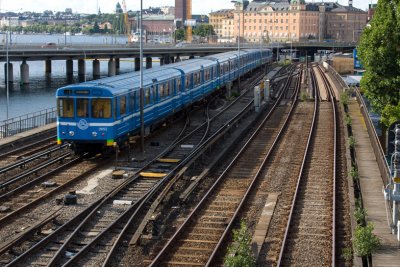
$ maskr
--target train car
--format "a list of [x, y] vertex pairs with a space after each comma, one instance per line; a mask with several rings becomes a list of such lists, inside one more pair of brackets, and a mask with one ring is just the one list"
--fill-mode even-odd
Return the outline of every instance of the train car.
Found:
[[[122, 144], [131, 135], [138, 134], [140, 127], [140, 90], [139, 86], [140, 76], [139, 72], [135, 72], [67, 86], [58, 89], [56, 94], [58, 113], [57, 124], [58, 144], [69, 142], [77, 152], [92, 151], [97, 151], [111, 146], [115, 143]], [[149, 69], [143, 71], [144, 109], [144, 125], [149, 127], [165, 119], [209, 95], [237, 78], [238, 74], [237, 62], [239, 57], [236, 52], [227, 52], [208, 57], [192, 59]], [[246, 73], [260, 64], [269, 60], [270, 51], [265, 53], [255, 50], [242, 50], [240, 56], [243, 63], [241, 72]]]

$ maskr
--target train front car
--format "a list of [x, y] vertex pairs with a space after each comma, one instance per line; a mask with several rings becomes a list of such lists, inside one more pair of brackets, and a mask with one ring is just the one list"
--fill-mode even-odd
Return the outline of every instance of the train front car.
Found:
[[61, 144], [66, 142], [71, 144], [73, 149], [78, 153], [86, 151], [91, 151], [95, 152], [100, 151], [103, 147], [112, 146], [114, 142], [115, 135], [113, 126], [114, 122], [113, 105], [113, 93], [105, 86], [86, 84], [68, 86], [58, 89], [56, 94], [58, 114], [57, 123], [57, 143]]

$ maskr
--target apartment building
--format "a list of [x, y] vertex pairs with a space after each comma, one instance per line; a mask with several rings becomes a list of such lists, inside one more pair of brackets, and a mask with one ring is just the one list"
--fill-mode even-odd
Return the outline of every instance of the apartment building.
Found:
[[234, 5], [234, 9], [217, 11], [210, 14], [210, 21], [221, 41], [229, 39], [235, 40], [240, 30], [240, 37], [243, 41], [252, 42], [280, 42], [291, 41], [295, 42], [304, 41], [321, 41], [329, 39], [347, 42], [358, 41], [360, 35], [366, 24], [367, 18], [367, 13], [351, 6], [342, 6], [337, 3], [307, 3], [303, 0], [264, 1], [256, 0], [251, 2], [247, 1], [237, 1]]

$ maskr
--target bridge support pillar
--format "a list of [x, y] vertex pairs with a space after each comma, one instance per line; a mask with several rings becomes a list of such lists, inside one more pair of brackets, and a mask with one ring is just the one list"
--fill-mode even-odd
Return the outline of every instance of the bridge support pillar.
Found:
[[51, 73], [52, 71], [52, 63], [51, 59], [46, 59], [45, 62], [45, 73]]
[[160, 57], [159, 59], [160, 63], [160, 66], [163, 66], [165, 62], [164, 61], [164, 57]]
[[78, 76], [81, 80], [82, 77], [83, 79], [86, 74], [86, 69], [85, 60], [83, 59], [79, 59], [78, 62]]
[[180, 56], [177, 56], [175, 60], [175, 62], [181, 62], [181, 60]]
[[26, 62], [26, 60], [23, 60], [22, 64], [20, 66], [20, 77], [21, 75], [20, 82], [23, 84], [28, 84], [29, 82], [29, 66]]
[[5, 73], [4, 77], [6, 78], [5, 80], [12, 83], [14, 81], [13, 76], [13, 65], [10, 61], [8, 64], [8, 78], [7, 75], [7, 63], [4, 64], [4, 75]]
[[94, 59], [92, 65], [93, 63], [93, 79], [99, 79], [100, 77], [100, 63], [98, 59]]
[[146, 69], [148, 69], [152, 68], [152, 57], [146, 57]]
[[174, 63], [175, 62], [175, 58], [173, 57], [174, 56], [170, 57], [170, 63]]
[[66, 72], [67, 76], [72, 76], [73, 74], [73, 60], [71, 59], [67, 59], [66, 62]]
[[140, 65], [141, 61], [139, 57], [137, 57], [136, 59], [135, 57], [134, 64], [134, 71], [139, 71], [140, 69]]
[[118, 75], [120, 72], [120, 58], [115, 58], [115, 62], [116, 74]]
[[166, 64], [170, 64], [171, 62], [170, 61], [171, 57], [169, 56], [165, 56], [164, 59], [164, 63]]
[[112, 58], [111, 57], [108, 63], [108, 74], [109, 78], [111, 76], [115, 76], [116, 74], [115, 60]]

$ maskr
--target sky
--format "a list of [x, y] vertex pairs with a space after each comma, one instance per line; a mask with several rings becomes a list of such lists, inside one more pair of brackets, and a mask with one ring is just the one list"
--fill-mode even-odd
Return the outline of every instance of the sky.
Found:
[[[116, 2], [122, 3], [122, 0], [43, 0], [0, 0], [0, 8], [2, 12], [8, 11], [12, 11], [16, 12], [21, 11], [28, 11], [41, 12], [45, 10], [59, 11], [63, 11], [67, 8], [72, 8], [73, 12], [82, 13], [97, 13], [97, 2], [102, 13], [112, 13], [115, 9]], [[213, 11], [226, 8], [233, 8], [233, 5], [230, 0], [192, 0], [192, 14], [207, 14]], [[175, 2], [174, 0], [143, 0], [143, 8], [164, 6], [173, 6]], [[353, 0], [353, 6], [365, 10], [367, 9], [369, 3], [377, 3], [377, 0]], [[140, 10], [140, 0], [125, 0], [127, 5], [127, 10]], [[349, 0], [338, 0], [339, 4], [347, 5]], [[309, 0], [305, 2], [319, 2], [323, 0]], [[326, 2], [337, 1], [335, 0], [327, 0]]]

